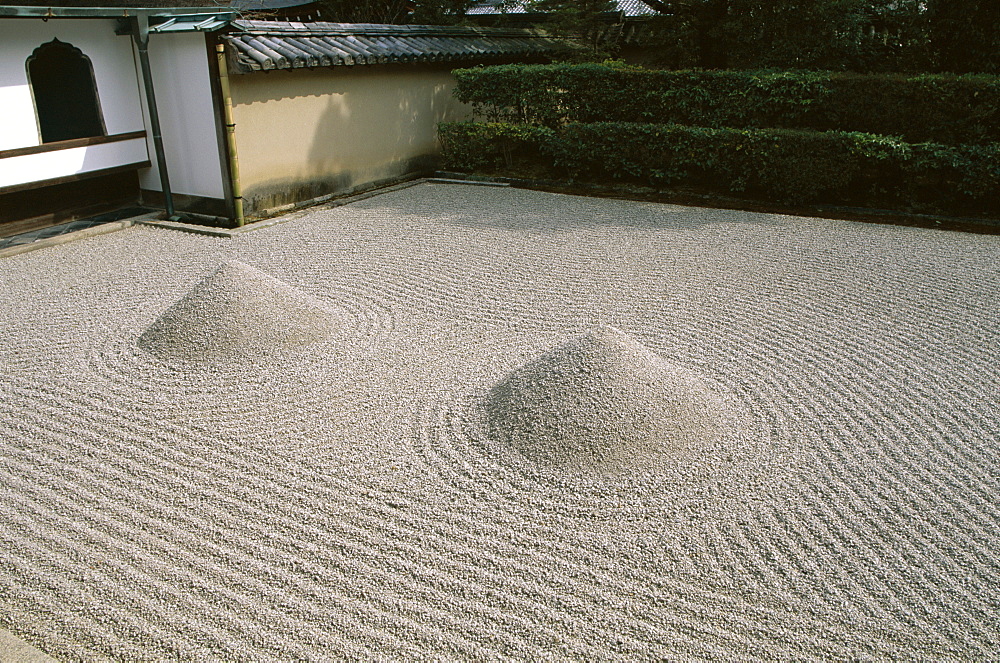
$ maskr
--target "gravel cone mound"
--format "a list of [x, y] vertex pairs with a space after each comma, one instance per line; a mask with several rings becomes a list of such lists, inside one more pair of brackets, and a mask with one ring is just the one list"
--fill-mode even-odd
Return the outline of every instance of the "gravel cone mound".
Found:
[[235, 260], [220, 265], [216, 271], [201, 281], [185, 296], [163, 313], [138, 339], [139, 347], [160, 359], [220, 362], [230, 359], [241, 361], [258, 357], [264, 357], [328, 339], [347, 325], [342, 315], [326, 307], [323, 302], [249, 265]]
[[634, 339], [613, 327], [603, 326], [572, 339], [510, 373], [490, 391], [485, 401], [489, 435], [496, 441], [510, 446], [535, 463], [586, 473], [609, 473], [655, 471], [659, 464], [672, 463], [699, 446], [718, 439], [725, 416], [725, 403], [693, 372], [663, 360]]

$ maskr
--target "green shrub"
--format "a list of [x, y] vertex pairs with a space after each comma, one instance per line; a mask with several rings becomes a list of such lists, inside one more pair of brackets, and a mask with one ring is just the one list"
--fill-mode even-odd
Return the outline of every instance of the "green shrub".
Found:
[[455, 123], [444, 122], [437, 125], [445, 167], [468, 172], [478, 171], [483, 172], [509, 170], [515, 167], [523, 169], [534, 163], [542, 163], [540, 149], [547, 144], [553, 133], [550, 129], [522, 124], [494, 123], [490, 124], [465, 122]]
[[1000, 145], [950, 146], [930, 143], [912, 144], [890, 137], [854, 132], [823, 132], [782, 129], [737, 129], [639, 123], [571, 123], [557, 130], [505, 123], [481, 124], [465, 122], [440, 124], [444, 155], [449, 168], [523, 177], [525, 166], [551, 177], [567, 177], [580, 181], [615, 181], [659, 187], [690, 186], [719, 193], [739, 193], [767, 200], [794, 203], [818, 202], [961, 215], [1000, 215]]
[[775, 128], [853, 131], [899, 136], [910, 142], [934, 142], [948, 144], [974, 144], [1000, 141], [1000, 77], [983, 75], [892, 75], [789, 71], [672, 71], [631, 69], [595, 64], [577, 65], [511, 65], [455, 70], [457, 99], [472, 104], [475, 114], [488, 120], [556, 127], [569, 122], [635, 122], [674, 123], [705, 127]]
[[832, 75], [830, 81], [832, 92], [819, 107], [813, 127], [820, 130], [862, 130], [870, 133], [900, 136], [911, 142], [934, 142], [948, 144], [972, 144], [1000, 141], [1000, 77], [981, 75], [865, 75], [844, 73]]
[[594, 123], [567, 125], [547, 148], [553, 156], [553, 165], [577, 179], [627, 179], [656, 186], [681, 184], [728, 192], [746, 192], [782, 202], [810, 202], [843, 194], [850, 186], [859, 169], [859, 160], [853, 149], [853, 135], [790, 130], [746, 130], [646, 124]]

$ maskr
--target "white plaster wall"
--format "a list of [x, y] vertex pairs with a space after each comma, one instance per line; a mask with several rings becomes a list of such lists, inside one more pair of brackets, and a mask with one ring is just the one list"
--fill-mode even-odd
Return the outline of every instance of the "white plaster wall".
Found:
[[26, 62], [36, 48], [56, 38], [80, 49], [91, 61], [107, 134], [125, 133], [144, 129], [139, 92], [140, 84], [136, 74], [130, 37], [115, 35], [116, 20], [110, 19], [54, 19], [44, 22], [40, 19], [0, 18], [0, 131], [0, 150], [41, 144], [34, 108], [27, 77]]
[[[150, 34], [149, 51], [157, 107], [165, 149], [171, 192], [212, 198], [224, 198], [223, 172], [217, 137], [205, 35], [201, 33]], [[140, 184], [145, 189], [161, 191], [161, 187], [150, 134], [149, 149], [154, 167], [140, 172]]]
[[130, 140], [49, 151], [41, 153], [11, 157], [0, 159], [0, 188], [94, 171], [115, 167], [142, 163], [148, 161], [147, 146], [143, 137]]

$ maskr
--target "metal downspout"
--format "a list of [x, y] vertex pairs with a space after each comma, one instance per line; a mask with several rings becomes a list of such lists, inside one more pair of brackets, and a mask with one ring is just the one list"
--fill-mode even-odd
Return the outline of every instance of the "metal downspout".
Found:
[[224, 43], [220, 43], [215, 46], [218, 61], [219, 79], [223, 105], [223, 114], [225, 126], [232, 194], [234, 200], [235, 222], [238, 227], [244, 225], [244, 211], [242, 194], [240, 182], [239, 167], [235, 131], [235, 125], [232, 101]]
[[176, 217], [170, 186], [165, 154], [156, 103], [148, 52], [149, 32], [148, 15], [140, 13], [133, 17], [133, 38], [138, 51], [141, 70], [145, 92], [147, 109], [149, 116], [157, 165], [161, 187], [164, 196], [167, 218]]

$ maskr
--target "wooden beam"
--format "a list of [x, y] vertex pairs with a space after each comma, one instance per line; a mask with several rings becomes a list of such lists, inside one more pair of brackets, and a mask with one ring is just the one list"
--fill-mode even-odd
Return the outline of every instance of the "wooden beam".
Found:
[[0, 188], [0, 195], [79, 181], [103, 176], [132, 171], [150, 167], [152, 163], [148, 160], [136, 163], [97, 170], [56, 178], [19, 184]]
[[117, 134], [73, 139], [46, 143], [39, 145], [0, 150], [0, 159], [12, 157], [22, 156], [95, 145], [117, 142], [139, 138], [145, 138], [146, 134], [144, 130]]

